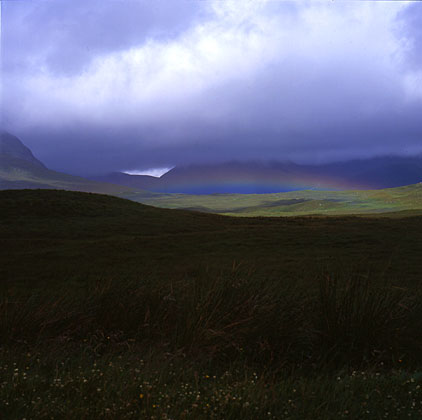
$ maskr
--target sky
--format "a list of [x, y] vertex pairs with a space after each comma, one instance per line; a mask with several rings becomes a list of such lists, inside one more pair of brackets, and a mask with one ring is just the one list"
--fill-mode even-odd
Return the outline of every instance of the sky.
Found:
[[278, 1], [272, 0], [10, 0], [2, 2], [2, 126], [17, 136], [50, 168], [76, 174], [99, 174], [119, 170], [144, 172], [154, 168], [169, 168], [180, 165], [231, 161], [272, 160], [317, 163], [390, 154], [409, 155], [422, 153], [422, 2], [319, 0]]

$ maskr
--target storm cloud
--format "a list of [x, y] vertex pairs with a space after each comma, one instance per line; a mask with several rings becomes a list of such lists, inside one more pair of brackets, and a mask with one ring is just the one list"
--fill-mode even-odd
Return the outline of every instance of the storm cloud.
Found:
[[188, 1], [141, 1], [58, 0], [38, 2], [6, 2], [3, 6], [3, 111], [5, 128], [18, 135], [51, 168], [84, 174], [231, 160], [271, 159], [316, 162], [388, 154], [422, 153], [422, 3], [364, 2], [234, 0]]

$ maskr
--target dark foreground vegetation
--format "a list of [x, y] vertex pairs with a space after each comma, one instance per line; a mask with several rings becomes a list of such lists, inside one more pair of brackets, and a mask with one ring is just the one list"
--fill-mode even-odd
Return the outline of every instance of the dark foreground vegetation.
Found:
[[60, 191], [0, 191], [0, 418], [60, 418], [253, 419], [422, 418], [422, 292], [421, 287], [422, 217], [366, 218], [351, 217], [253, 218], [234, 218], [173, 210], [158, 209], [107, 196]]

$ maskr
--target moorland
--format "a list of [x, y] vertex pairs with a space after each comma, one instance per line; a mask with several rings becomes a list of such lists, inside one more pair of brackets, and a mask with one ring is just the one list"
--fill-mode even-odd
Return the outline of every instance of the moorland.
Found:
[[273, 216], [328, 215], [388, 214], [401, 212], [415, 215], [422, 214], [422, 183], [398, 187], [370, 190], [347, 190], [341, 191], [331, 190], [304, 190], [266, 194], [212, 194], [202, 195], [151, 193], [132, 191], [119, 194], [119, 196], [143, 203], [159, 207], [167, 208], [184, 209], [235, 216]]
[[234, 217], [183, 210], [158, 208], [110, 196], [67, 191], [43, 190], [0, 190], [0, 405], [3, 418], [63, 418], [256, 419], [420, 418], [422, 414], [422, 295], [421, 290], [422, 218], [414, 211], [354, 216]]

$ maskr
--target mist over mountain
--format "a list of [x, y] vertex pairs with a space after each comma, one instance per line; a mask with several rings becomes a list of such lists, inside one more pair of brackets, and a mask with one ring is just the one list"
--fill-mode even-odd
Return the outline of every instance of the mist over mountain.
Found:
[[18, 159], [23, 160], [29, 162], [36, 167], [47, 169], [42, 162], [35, 158], [30, 149], [23, 144], [17, 137], [3, 130], [0, 133], [0, 156], [5, 162], [7, 158], [14, 159]]
[[2, 130], [0, 137], [0, 188], [53, 188], [119, 194], [132, 189], [163, 193], [207, 194], [222, 193], [273, 193], [307, 189], [328, 190], [376, 189], [397, 187], [422, 182], [422, 156], [405, 157], [401, 156], [387, 156], [361, 160], [353, 160], [315, 165], [298, 164], [293, 162], [261, 161], [241, 162], [237, 161], [215, 164], [182, 166], [174, 168], [160, 177], [144, 175], [131, 175], [121, 172], [113, 172], [88, 179], [50, 170], [15, 136]]
[[45, 165], [34, 156], [30, 149], [23, 144], [19, 138], [5, 131], [0, 131], [0, 190], [5, 189], [60, 189], [111, 194], [117, 194], [124, 193], [131, 189], [127, 187], [98, 182], [48, 169]]
[[272, 193], [306, 189], [350, 190], [355, 189], [376, 189], [397, 187], [422, 181], [422, 157], [385, 156], [362, 160], [354, 160], [317, 165], [306, 165], [289, 162], [230, 162], [218, 164], [181, 166], [174, 168], [159, 178], [145, 175], [131, 175], [119, 172], [115, 172], [91, 178], [100, 181], [165, 193], [208, 194], [217, 193]]

